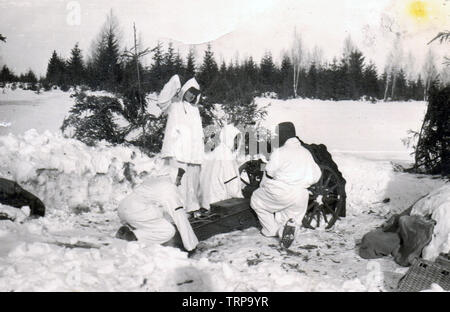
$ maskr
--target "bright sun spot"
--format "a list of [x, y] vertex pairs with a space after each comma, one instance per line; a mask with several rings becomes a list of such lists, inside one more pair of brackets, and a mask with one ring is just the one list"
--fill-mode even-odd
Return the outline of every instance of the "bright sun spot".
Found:
[[410, 15], [416, 19], [424, 19], [428, 17], [428, 6], [426, 2], [424, 1], [414, 1], [410, 3], [408, 9]]

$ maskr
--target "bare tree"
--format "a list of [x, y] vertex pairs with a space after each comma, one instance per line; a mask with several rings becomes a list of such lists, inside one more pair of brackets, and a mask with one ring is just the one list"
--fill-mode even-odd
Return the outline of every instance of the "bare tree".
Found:
[[[123, 56], [130, 59], [134, 61], [136, 66], [137, 83], [138, 89], [139, 102], [141, 109], [141, 115], [143, 116], [145, 112], [145, 103], [143, 97], [142, 87], [141, 82], [140, 63], [140, 59], [152, 51], [148, 48], [144, 49], [146, 50], [140, 51], [139, 45], [137, 40], [136, 29], [135, 23], [133, 23], [134, 43], [133, 48], [129, 50], [125, 50]], [[143, 121], [142, 128], [145, 136], [145, 124]]]
[[401, 37], [399, 33], [397, 33], [393, 45], [393, 47], [388, 56], [385, 69], [387, 75], [386, 79], [384, 97], [384, 101], [387, 101], [388, 95], [389, 86], [391, 86], [391, 94], [390, 97], [394, 99], [397, 76], [401, 69], [402, 69], [402, 65], [403, 51], [401, 43]]
[[435, 54], [431, 51], [433, 50], [429, 49], [425, 58], [424, 64], [422, 70], [425, 84], [424, 93], [424, 100], [427, 100], [428, 94], [429, 89], [433, 80], [437, 78], [438, 72], [435, 63], [436, 59]]
[[299, 81], [301, 69], [303, 68], [305, 55], [302, 39], [300, 34], [298, 34], [296, 29], [294, 29], [294, 34], [293, 43], [291, 49], [291, 61], [292, 59], [294, 73], [293, 78], [293, 85], [294, 97], [297, 98], [298, 94]]
[[407, 79], [410, 81], [415, 81], [417, 78], [417, 72], [415, 68], [416, 68], [416, 61], [411, 51], [409, 51], [405, 61], [404, 68], [407, 75]]
[[350, 35], [349, 35], [345, 38], [344, 42], [343, 57], [344, 61], [348, 63], [348, 61], [352, 52], [356, 51], [356, 47], [352, 40]]
[[318, 46], [315, 46], [312, 52], [311, 57], [311, 63], [314, 63], [317, 67], [321, 67], [323, 65], [324, 55], [323, 49]]
[[395, 94], [395, 90], [397, 79], [397, 77], [402, 67], [403, 51], [401, 42], [401, 38], [399, 34], [397, 34], [395, 39], [394, 42], [393, 49], [392, 70], [392, 81], [391, 98], [393, 99]]

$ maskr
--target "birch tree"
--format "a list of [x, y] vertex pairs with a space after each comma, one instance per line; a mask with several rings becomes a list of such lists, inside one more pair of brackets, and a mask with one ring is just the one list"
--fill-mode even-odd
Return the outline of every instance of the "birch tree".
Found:
[[343, 58], [343, 59], [347, 64], [348, 66], [348, 62], [350, 58], [350, 56], [356, 49], [356, 47], [352, 40], [350, 35], [348, 35], [344, 41]]
[[291, 59], [293, 67], [293, 84], [294, 98], [297, 98], [298, 94], [298, 90], [300, 82], [300, 73], [303, 67], [304, 62], [305, 54], [303, 43], [301, 36], [294, 28], [294, 34], [293, 43], [291, 49]]
[[324, 56], [323, 49], [317, 46], [315, 46], [311, 54], [311, 63], [314, 63], [318, 69], [319, 68], [322, 67], [324, 61]]
[[393, 44], [393, 48], [388, 55], [386, 64], [385, 69], [387, 76], [385, 84], [384, 101], [387, 101], [388, 95], [389, 86], [391, 86], [391, 90], [390, 99], [394, 98], [397, 77], [399, 73], [402, 68], [402, 64], [403, 52], [401, 42], [401, 38], [399, 33], [397, 33]]
[[391, 66], [392, 74], [392, 82], [391, 95], [391, 99], [394, 99], [396, 86], [397, 79], [402, 67], [403, 52], [402, 47], [400, 35], [396, 35], [396, 37], [394, 41], [392, 53], [392, 68]]
[[415, 68], [416, 68], [416, 61], [411, 51], [409, 51], [405, 61], [405, 66], [406, 76], [408, 81], [416, 81], [417, 79], [418, 74]]
[[433, 50], [429, 49], [425, 58], [424, 64], [422, 70], [425, 85], [424, 92], [424, 100], [427, 100], [428, 94], [432, 81], [437, 78], [437, 73], [438, 75], [437, 69], [435, 63], [436, 63], [436, 59], [435, 54], [431, 51]]

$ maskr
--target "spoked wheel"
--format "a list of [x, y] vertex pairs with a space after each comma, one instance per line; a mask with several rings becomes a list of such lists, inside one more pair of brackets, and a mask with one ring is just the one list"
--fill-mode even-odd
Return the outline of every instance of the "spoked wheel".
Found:
[[259, 186], [263, 176], [263, 172], [261, 169], [262, 160], [252, 160], [243, 164], [239, 169], [239, 174], [245, 173], [248, 179], [248, 181], [241, 178], [241, 180], [245, 185], [242, 191], [244, 198], [250, 198], [252, 194]]
[[333, 170], [327, 166], [321, 166], [322, 174], [320, 180], [315, 184], [309, 188], [311, 194], [310, 197], [307, 211], [302, 222], [304, 227], [313, 229], [320, 227], [322, 220], [328, 229], [331, 228], [335, 223], [339, 217], [345, 214], [346, 195], [345, 192], [345, 181]]

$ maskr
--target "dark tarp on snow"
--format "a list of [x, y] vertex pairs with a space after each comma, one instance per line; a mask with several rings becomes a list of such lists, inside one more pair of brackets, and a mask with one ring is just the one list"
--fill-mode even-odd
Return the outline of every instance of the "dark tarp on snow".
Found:
[[431, 241], [434, 227], [434, 223], [432, 220], [416, 215], [411, 216], [407, 215], [395, 215], [390, 219], [380, 228], [368, 233], [363, 237], [359, 251], [359, 255], [363, 258], [368, 259], [373, 259], [385, 256], [392, 255], [396, 263], [403, 266], [408, 266], [412, 264], [415, 258], [420, 257], [423, 249]]
[[17, 183], [13, 181], [2, 178], [0, 178], [0, 202], [1, 204], [21, 209], [19, 208], [26, 206], [30, 207], [30, 216], [45, 216], [45, 207], [41, 200], [37, 197], [29, 192], [25, 190]]

